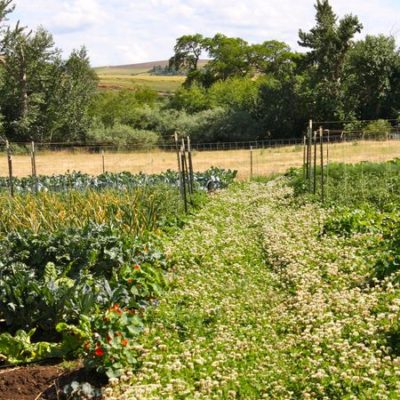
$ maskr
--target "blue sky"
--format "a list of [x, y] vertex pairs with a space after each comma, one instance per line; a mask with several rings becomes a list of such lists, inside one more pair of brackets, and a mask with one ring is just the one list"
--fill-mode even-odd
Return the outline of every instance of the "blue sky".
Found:
[[[306, 30], [314, 25], [314, 0], [253, 0], [246, 3], [242, 0], [42, 0], [15, 0], [16, 10], [9, 19], [13, 22], [19, 21], [32, 28], [42, 25], [54, 35], [56, 45], [67, 53], [83, 45], [87, 46], [93, 66], [125, 64], [165, 59], [171, 56], [176, 38], [184, 34], [199, 33], [210, 36], [218, 32], [231, 36], [239, 36], [253, 43], [274, 39], [284, 41], [297, 49], [297, 35], [299, 28]], [[395, 36], [400, 46], [400, 0], [330, 0], [339, 17], [349, 12], [358, 15], [364, 26], [363, 35], [383, 33]]]

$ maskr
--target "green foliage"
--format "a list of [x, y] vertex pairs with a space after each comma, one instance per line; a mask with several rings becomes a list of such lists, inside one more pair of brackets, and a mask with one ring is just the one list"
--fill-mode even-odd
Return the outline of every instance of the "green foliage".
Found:
[[204, 46], [204, 40], [203, 36], [199, 34], [194, 35], [185, 35], [177, 39], [174, 49], [175, 55], [169, 60], [169, 67], [178, 70], [182, 70], [187, 71], [189, 75], [198, 69], [198, 62]]
[[[324, 169], [325, 179], [325, 192], [327, 205], [338, 205], [352, 207], [362, 207], [367, 204], [380, 210], [392, 210], [400, 201], [400, 161], [397, 159], [390, 161], [381, 163], [365, 162], [354, 164], [332, 163]], [[293, 169], [287, 174], [290, 178], [290, 183], [297, 195], [304, 195], [308, 190], [308, 185], [304, 181], [302, 169]], [[317, 167], [317, 181], [318, 185], [317, 190], [316, 199], [320, 199], [320, 169]]]
[[[7, 333], [0, 335], [0, 359], [11, 364], [41, 360], [50, 357], [83, 357], [87, 366], [111, 377], [119, 376], [125, 370], [135, 365], [138, 340], [143, 331], [142, 312], [153, 304], [166, 287], [165, 273], [167, 266], [166, 258], [159, 248], [160, 229], [171, 232], [183, 221], [183, 212], [177, 188], [178, 176], [170, 171], [160, 175], [105, 174], [97, 178], [77, 173], [64, 176], [41, 177], [35, 182], [24, 179], [16, 185], [20, 192], [39, 182], [42, 188], [61, 191], [56, 193], [21, 194], [12, 199], [5, 196], [0, 198], [3, 203], [1, 221], [0, 250], [2, 257], [0, 264], [0, 318]], [[195, 175], [196, 190], [205, 188], [211, 180], [216, 188], [225, 187], [233, 182], [236, 172], [213, 169]], [[194, 208], [204, 199], [197, 193], [192, 199]], [[110, 186], [119, 190], [110, 190]]]
[[[34, 195], [27, 198], [20, 198], [15, 202], [10, 202], [8, 197], [1, 198], [4, 212], [7, 206], [19, 206], [19, 201], [26, 201], [25, 205], [28, 209], [28, 204], [34, 203], [33, 207], [38, 207], [41, 201], [51, 202], [53, 207], [58, 207], [57, 200], [64, 204], [70, 201], [72, 209], [76, 213], [75, 203], [85, 210], [85, 202], [97, 206], [100, 202], [102, 196], [110, 201], [122, 201], [123, 205], [127, 198], [139, 208], [139, 204], [145, 204], [144, 208], [153, 208], [152, 202], [162, 196], [164, 200], [171, 198], [174, 203], [179, 185], [179, 174], [174, 171], [168, 170], [159, 174], [147, 175], [142, 173], [134, 174], [129, 172], [113, 173], [108, 172], [97, 176], [76, 172], [69, 173], [62, 175], [45, 176], [41, 175], [36, 178], [28, 177], [14, 179], [14, 185], [15, 191], [24, 194], [32, 192], [65, 192], [64, 196], [52, 197], [45, 194], [36, 203]], [[198, 189], [206, 189], [207, 180], [211, 178], [220, 181], [220, 189], [230, 184], [238, 171], [227, 170], [212, 167], [204, 172], [194, 172], [193, 177]], [[8, 189], [9, 182], [8, 178], [0, 178], [0, 189]], [[95, 214], [90, 218], [95, 220]], [[30, 208], [28, 212], [34, 212]], [[101, 191], [106, 192], [101, 195]]]
[[395, 118], [398, 106], [393, 109], [393, 105], [397, 103], [392, 97], [399, 93], [400, 55], [394, 38], [390, 36], [379, 35], [377, 36], [367, 35], [365, 39], [357, 42], [347, 55], [344, 74], [344, 100], [347, 113], [352, 112], [359, 118], [366, 119], [377, 119], [386, 116], [386, 118]]
[[356, 16], [347, 15], [339, 21], [332, 8], [328, 0], [318, 0], [315, 6], [316, 12], [316, 25], [308, 33], [301, 30], [299, 32], [299, 45], [311, 49], [306, 55], [307, 72], [310, 77], [311, 90], [313, 91], [313, 97], [319, 100], [314, 104], [310, 104], [315, 117], [321, 120], [330, 120], [338, 118], [343, 107], [342, 102], [342, 92], [341, 83], [343, 76], [343, 71], [346, 55], [351, 47], [353, 37], [362, 30], [362, 25]]
[[32, 343], [31, 339], [35, 332], [35, 328], [27, 332], [20, 330], [13, 336], [8, 333], [2, 333], [0, 336], [0, 361], [5, 361], [11, 364], [17, 365], [22, 363], [26, 363], [43, 360], [43, 359], [51, 357], [58, 353], [58, 345], [45, 342], [38, 342]]
[[132, 147], [136, 149], [143, 149], [156, 147], [160, 139], [160, 137], [158, 133], [152, 131], [136, 129], [127, 125], [117, 124], [109, 128], [102, 127], [96, 128], [92, 128], [87, 135], [87, 140], [91, 143], [96, 143], [105, 144], [109, 143], [120, 149]]
[[99, 122], [107, 128], [111, 128], [118, 124], [129, 125], [137, 125], [137, 116], [143, 106], [144, 105], [153, 106], [157, 96], [155, 91], [149, 88], [141, 87], [134, 91], [123, 90], [118, 92], [114, 92], [110, 91], [97, 93], [96, 96], [90, 106], [89, 112], [91, 117]]
[[[400, 201], [400, 164], [398, 160], [382, 163], [361, 163], [352, 165], [338, 164], [331, 164], [327, 171], [329, 180], [325, 188], [327, 199], [325, 205], [330, 207], [328, 216], [325, 220], [321, 230], [321, 235], [332, 235], [345, 238], [350, 241], [359, 236], [364, 237], [365, 245], [362, 252], [368, 260], [369, 268], [369, 279], [377, 278], [381, 280], [400, 270], [400, 231], [399, 227], [400, 219], [399, 205]], [[292, 170], [289, 175], [291, 184], [294, 188], [296, 195], [303, 196], [307, 191], [307, 186], [303, 180], [302, 170]], [[319, 192], [316, 197], [306, 196], [308, 200], [318, 200]]]
[[385, 120], [377, 120], [375, 121], [369, 122], [363, 131], [363, 136], [369, 138], [383, 139], [387, 139], [392, 130], [392, 126], [391, 126], [390, 122], [389, 122]]
[[85, 358], [85, 364], [88, 368], [97, 370], [100, 373], [105, 373], [110, 378], [118, 377], [129, 368], [134, 368], [137, 363], [136, 352], [137, 354], [138, 337], [142, 334], [143, 328], [143, 323], [134, 310], [125, 309], [121, 309], [118, 304], [114, 304], [104, 312], [97, 312], [90, 316], [82, 316], [78, 326], [65, 324], [59, 324], [57, 328], [63, 334], [65, 338], [64, 342], [69, 342], [81, 349], [80, 354]]
[[190, 113], [194, 113], [202, 111], [210, 108], [210, 100], [207, 91], [203, 87], [196, 84], [194, 84], [187, 88], [183, 87], [177, 90], [174, 95], [170, 103], [171, 106], [179, 110], [183, 109]]
[[89, 64], [86, 50], [73, 51], [67, 60], [62, 60], [60, 52], [55, 48], [52, 36], [41, 27], [35, 32], [27, 32], [18, 26], [12, 30], [8, 30], [2, 42], [5, 60], [4, 64], [0, 66], [4, 71], [3, 78], [0, 83], [0, 90], [2, 94], [0, 103], [4, 117], [4, 128], [9, 139], [23, 141], [65, 140], [74, 141], [83, 141], [90, 123], [87, 112], [88, 105], [96, 89], [97, 79]]

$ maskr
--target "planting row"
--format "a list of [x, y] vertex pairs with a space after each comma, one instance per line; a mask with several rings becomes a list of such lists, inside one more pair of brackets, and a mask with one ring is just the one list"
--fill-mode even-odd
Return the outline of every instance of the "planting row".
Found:
[[[18, 192], [59, 191], [94, 189], [98, 190], [108, 188], [124, 190], [140, 187], [149, 186], [166, 185], [175, 187], [179, 187], [179, 173], [169, 170], [164, 173], [151, 175], [147, 175], [142, 173], [137, 174], [133, 174], [129, 172], [113, 173], [108, 172], [97, 176], [93, 176], [78, 172], [73, 172], [62, 175], [45, 176], [17, 178], [13, 179], [14, 190]], [[194, 186], [198, 189], [219, 189], [226, 188], [234, 179], [236, 175], [236, 171], [226, 170], [214, 167], [204, 172], [194, 172], [193, 179]], [[0, 190], [7, 190], [10, 186], [10, 182], [8, 178], [4, 177], [0, 177]]]
[[[0, 194], [1, 215], [0, 221], [0, 323], [0, 364], [18, 364], [56, 358], [73, 359], [82, 358], [87, 366], [112, 377], [121, 375], [126, 368], [135, 368], [138, 340], [144, 329], [142, 315], [147, 308], [154, 305], [165, 285], [166, 259], [161, 250], [160, 238], [174, 233], [189, 218], [183, 211], [178, 188], [164, 180], [173, 173], [168, 173], [158, 178], [123, 174], [102, 176], [98, 179], [78, 174], [49, 178], [49, 182], [73, 179], [74, 187], [86, 189], [55, 192], [25, 193], [24, 188], [29, 180], [21, 180], [21, 193], [12, 198], [5, 193]], [[211, 178], [218, 172], [219, 187], [228, 186], [236, 173], [212, 170], [202, 176]], [[197, 210], [206, 200], [206, 195], [200, 189], [191, 198], [192, 210]], [[94, 182], [104, 182], [110, 177], [109, 185], [94, 186]], [[151, 185], [139, 186], [139, 176], [143, 183], [151, 181]], [[124, 185], [125, 190], [116, 190], [117, 185]], [[127, 186], [134, 181], [136, 186]]]

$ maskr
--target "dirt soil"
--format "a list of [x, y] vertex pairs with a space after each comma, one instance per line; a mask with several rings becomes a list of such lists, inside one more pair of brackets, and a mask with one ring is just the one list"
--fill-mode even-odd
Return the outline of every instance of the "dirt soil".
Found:
[[71, 371], [66, 371], [57, 366], [28, 366], [30, 367], [13, 368], [0, 371], [0, 400], [59, 400], [63, 399], [62, 392], [63, 387], [74, 380], [80, 382], [88, 382], [97, 387], [101, 387], [106, 383], [105, 379], [94, 374], [91, 374], [82, 369]]

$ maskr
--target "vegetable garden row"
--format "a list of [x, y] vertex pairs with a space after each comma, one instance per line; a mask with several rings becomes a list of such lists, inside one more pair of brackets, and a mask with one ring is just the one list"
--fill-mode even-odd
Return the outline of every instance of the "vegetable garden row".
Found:
[[[162, 236], [177, 231], [188, 217], [184, 213], [179, 191], [179, 178], [176, 172], [169, 172], [159, 175], [106, 174], [96, 177], [75, 173], [60, 176], [14, 179], [16, 195], [11, 198], [7, 192], [8, 179], [0, 179], [0, 210], [0, 350], [0, 367], [57, 359], [83, 359], [86, 367], [111, 377], [120, 376], [123, 370], [136, 366], [137, 340], [143, 332], [142, 316], [146, 309], [155, 303], [165, 285], [166, 260], [159, 243]], [[194, 179], [196, 190], [190, 200], [193, 212], [204, 202], [206, 185], [210, 180], [217, 189], [228, 186], [234, 178], [236, 172], [212, 169], [203, 173], [196, 173]]]
[[[30, 193], [31, 182], [20, 186], [20, 194], [11, 199], [6, 192], [1, 197], [0, 251], [4, 254], [0, 266], [0, 313], [1, 325], [0, 352], [5, 363], [19, 363], [45, 358], [83, 359], [86, 366], [108, 376], [109, 384], [100, 390], [75, 383], [63, 389], [69, 399], [99, 398], [110, 399], [398, 399], [400, 391], [400, 269], [400, 163], [396, 160], [386, 163], [330, 164], [326, 201], [321, 205], [319, 193], [310, 194], [301, 169], [295, 169], [273, 180], [261, 179], [257, 182], [232, 184], [234, 172], [214, 170], [212, 179], [228, 189], [209, 197], [199, 189], [191, 199], [195, 215], [184, 215], [176, 178], [161, 184], [123, 186], [111, 184], [111, 188], [81, 184], [62, 192], [52, 184], [37, 193]], [[209, 180], [199, 175], [197, 182]]]

